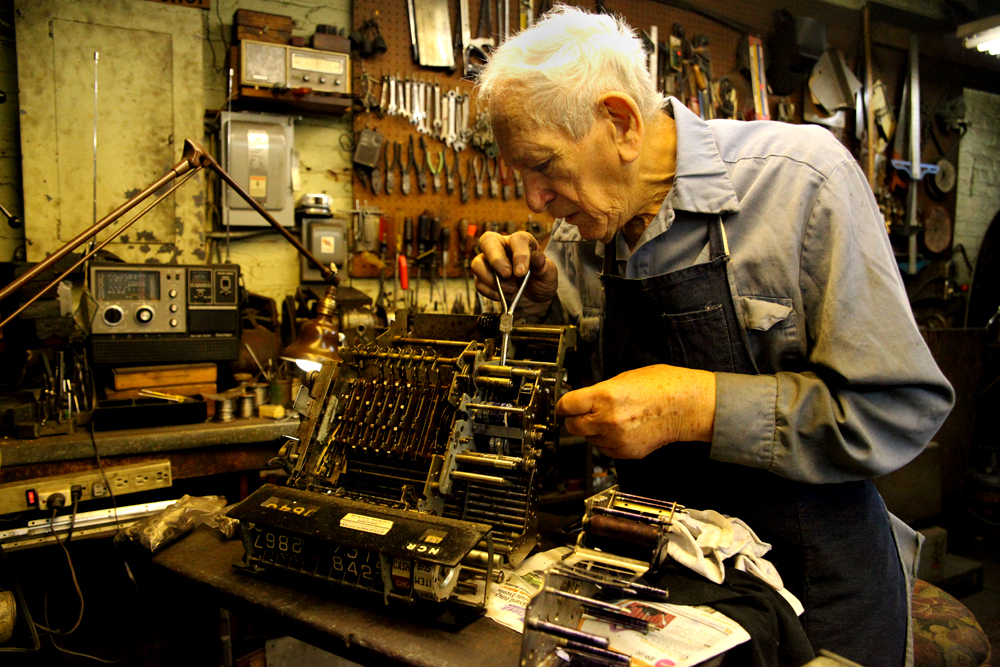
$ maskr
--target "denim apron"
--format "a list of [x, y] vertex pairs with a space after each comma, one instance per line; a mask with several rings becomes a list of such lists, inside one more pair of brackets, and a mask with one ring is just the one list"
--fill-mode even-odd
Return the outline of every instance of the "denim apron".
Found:
[[[710, 443], [690, 442], [665, 445], [640, 460], [616, 460], [620, 488], [631, 493], [675, 501], [696, 509], [711, 509], [743, 519], [773, 550], [766, 556], [777, 568], [787, 588], [806, 606], [801, 621], [815, 650], [827, 649], [868, 667], [903, 665], [906, 640], [907, 600], [903, 574], [885, 506], [870, 480], [830, 484], [811, 484], [793, 481], [764, 470], [709, 459]], [[650, 278], [634, 280], [618, 277], [615, 240], [606, 245], [603, 272], [604, 312], [601, 328], [601, 352], [605, 378], [648, 365], [665, 364], [714, 372], [758, 374], [745, 327], [735, 308], [735, 284], [722, 221], [719, 216], [702, 216], [709, 227], [710, 261]]]

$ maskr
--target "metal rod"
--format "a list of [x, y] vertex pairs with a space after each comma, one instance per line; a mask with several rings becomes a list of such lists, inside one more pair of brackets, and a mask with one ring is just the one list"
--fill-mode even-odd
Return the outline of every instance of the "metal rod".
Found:
[[121, 226], [103, 241], [89, 250], [75, 263], [56, 278], [44, 289], [38, 292], [0, 323], [0, 330], [22, 312], [46, 293], [53, 287], [74, 271], [121, 234], [161, 201], [183, 185], [202, 168], [199, 167], [187, 173], [182, 179], [126, 223]]
[[525, 621], [526, 628], [543, 632], [572, 641], [579, 642], [588, 647], [594, 647], [607, 649], [609, 645], [609, 641], [607, 638], [577, 630], [538, 619], [528, 617]]
[[[184, 156], [171, 170], [152, 184], [127, 201], [89, 228], [76, 236], [59, 249], [37, 264], [30, 270], [0, 290], [0, 302], [5, 299], [42, 273], [46, 271], [75, 249], [110, 225], [149, 196], [171, 181], [193, 169], [205, 165], [206, 159], [214, 163], [201, 146], [191, 141], [185, 141]], [[47, 286], [43, 292], [52, 287], [54, 283]]]
[[515, 470], [521, 468], [524, 464], [524, 460], [520, 458], [508, 457], [497, 457], [485, 455], [465, 454], [459, 454], [454, 457], [457, 461], [471, 464], [511, 470]]
[[507, 406], [473, 403], [467, 403], [465, 407], [472, 409], [489, 410], [493, 410], [501, 412], [521, 413], [525, 412], [525, 408]]
[[[230, 66], [227, 84], [227, 108], [228, 112], [227, 117], [226, 150], [226, 168], [231, 170], [232, 140], [232, 109], [233, 89], [234, 69]], [[230, 263], [230, 243], [231, 239], [230, 230], [230, 216], [226, 214], [225, 232], [226, 264]]]
[[304, 257], [319, 270], [325, 281], [335, 285], [339, 284], [339, 279], [336, 271], [325, 265], [319, 260], [293, 235], [286, 229], [252, 197], [209, 155], [202, 150], [206, 166], [214, 171], [242, 198], [259, 214], [266, 220]]
[[508, 484], [507, 480], [501, 477], [491, 476], [474, 473], [470, 473], [459, 471], [453, 471], [451, 474], [452, 479], [463, 480], [473, 482], [479, 482], [504, 486]]
[[[93, 223], [97, 223], [97, 187], [98, 183], [97, 168], [98, 132], [98, 72], [99, 52], [94, 51], [94, 106], [93, 141]], [[93, 247], [93, 236], [91, 239], [91, 247]]]
[[392, 339], [394, 343], [401, 343], [411, 345], [444, 345], [466, 347], [469, 345], [469, 341], [458, 341], [431, 339], [425, 339], [400, 337]]

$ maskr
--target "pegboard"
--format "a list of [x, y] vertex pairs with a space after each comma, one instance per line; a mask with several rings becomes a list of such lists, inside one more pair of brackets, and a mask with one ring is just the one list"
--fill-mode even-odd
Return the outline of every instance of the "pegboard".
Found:
[[[401, 172], [395, 167], [395, 194], [375, 194], [359, 176], [360, 169], [355, 169], [353, 192], [356, 203], [378, 208], [387, 220], [389, 231], [389, 256], [394, 258], [396, 237], [401, 236], [405, 218], [413, 218], [416, 236], [417, 219], [423, 212], [438, 220], [451, 232], [448, 275], [453, 278], [462, 276], [458, 224], [461, 219], [478, 225], [480, 233], [487, 223], [499, 223], [502, 227], [524, 229], [529, 220], [540, 223], [545, 230], [551, 229], [553, 218], [547, 214], [532, 214], [523, 198], [516, 198], [512, 170], [510, 170], [510, 198], [504, 201], [501, 190], [497, 197], [491, 197], [488, 176], [482, 197], [476, 197], [475, 175], [469, 171], [476, 154], [486, 167], [486, 155], [470, 146], [457, 154], [440, 140], [421, 134], [404, 118], [356, 111], [354, 118], [355, 135], [365, 128], [375, 129], [385, 137], [382, 151], [391, 150], [397, 141], [400, 146], [400, 162], [406, 161], [409, 138], [413, 136], [415, 157], [419, 163], [425, 156], [418, 143], [423, 136], [433, 164], [438, 165], [442, 149], [449, 169], [458, 158], [461, 176], [469, 181], [469, 201], [463, 204], [460, 199], [459, 178], [455, 178], [453, 195], [446, 192], [444, 172], [440, 177], [441, 186], [438, 192], [433, 191], [431, 173], [427, 171], [428, 187], [426, 192], [420, 192], [415, 171], [410, 172], [411, 190], [409, 195], [401, 195]], [[362, 0], [354, 3], [354, 27], [359, 28], [368, 18], [376, 18], [388, 48], [385, 53], [366, 59], [355, 58], [353, 63], [356, 97], [364, 96], [365, 74], [378, 81], [373, 87], [373, 104], [378, 104], [385, 74], [439, 85], [442, 95], [451, 89], [470, 96], [469, 127], [475, 124], [477, 108], [472, 81], [461, 77], [462, 63], [459, 53], [454, 73], [438, 68], [424, 68], [413, 62], [406, 2], [402, 0], [387, 4], [376, 0]], [[356, 257], [352, 267], [352, 275], [365, 277], [379, 274], [378, 269], [366, 264], [364, 258]], [[470, 0], [471, 30], [474, 37], [478, 26], [479, 1]], [[456, 34], [459, 26], [458, 1], [450, 1], [452, 34]], [[517, 26], [517, 1], [511, 3], [511, 29]], [[379, 163], [384, 182], [385, 170], [383, 158]]]
[[[416, 187], [415, 174], [411, 174], [412, 189], [409, 196], [400, 195], [400, 172], [396, 168], [396, 193], [375, 195], [355, 174], [354, 195], [356, 202], [378, 207], [387, 218], [390, 226], [389, 256], [394, 256], [396, 236], [407, 216], [415, 220], [424, 211], [452, 230], [449, 276], [461, 275], [456, 265], [458, 236], [455, 231], [460, 218], [481, 225], [488, 221], [510, 222], [523, 230], [530, 217], [550, 230], [553, 219], [548, 214], [532, 215], [523, 199], [502, 200], [489, 197], [488, 182], [485, 196], [477, 200], [473, 191], [467, 204], [460, 202], [457, 182], [454, 195], [446, 194], [443, 184], [439, 193], [420, 193]], [[469, 123], [473, 125], [476, 106], [474, 82], [461, 77], [461, 60], [458, 52], [455, 72], [421, 67], [413, 62], [406, 2], [402, 0], [386, 3], [379, 0], [355, 0], [353, 7], [353, 26], [358, 30], [367, 19], [376, 18], [388, 48], [385, 53], [364, 59], [354, 58], [355, 89], [359, 96], [364, 94], [364, 75], [371, 76], [379, 82], [373, 88], [376, 105], [380, 95], [383, 75], [391, 74], [440, 84], [442, 90], [456, 89], [469, 94], [472, 107]], [[631, 26], [648, 34], [652, 25], [658, 26], [659, 42], [667, 43], [673, 24], [679, 23], [689, 39], [701, 34], [708, 37], [713, 80], [728, 76], [739, 84], [746, 79], [738, 71], [737, 48], [744, 33], [700, 13], [683, 10], [650, 0], [613, 0], [604, 3], [605, 10], [623, 16]], [[766, 35], [773, 22], [773, 11], [786, 5], [804, 15], [817, 14], [811, 3], [801, 0], [751, 2], [747, 0], [726, 3], [724, 8], [709, 0], [692, 0], [689, 4], [699, 6], [712, 15], [722, 14], [730, 22], [747, 26], [760, 35]], [[410, 136], [421, 137], [405, 118], [385, 116], [381, 118], [375, 113], [355, 112], [354, 127], [356, 133], [366, 127], [378, 130], [386, 139], [384, 148], [398, 141], [402, 147], [401, 159], [406, 159], [406, 147]], [[480, 4], [479, 0], [469, 0], [470, 32], [476, 37]], [[452, 33], [457, 37], [460, 17], [458, 0], [449, 0]], [[466, 172], [476, 150], [470, 147], [459, 155], [461, 172]], [[515, 33], [519, 25], [518, 2], [510, 0], [510, 27]], [[378, 275], [377, 269], [354, 262], [353, 276]], [[737, 84], [741, 109], [749, 105], [749, 82], [742, 91]], [[436, 154], [445, 146], [442, 142], [426, 136], [428, 148]], [[593, 6], [580, 2], [570, 3], [593, 11]], [[831, 20], [831, 32], [843, 29]], [[455, 152], [448, 150], [449, 165]], [[776, 99], [771, 99], [772, 117]], [[417, 159], [424, 154], [416, 147]]]

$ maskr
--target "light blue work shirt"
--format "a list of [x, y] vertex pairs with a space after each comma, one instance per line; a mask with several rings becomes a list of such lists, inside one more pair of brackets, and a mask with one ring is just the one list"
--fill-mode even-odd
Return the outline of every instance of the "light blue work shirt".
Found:
[[[746, 328], [759, 375], [716, 373], [717, 403], [711, 453], [712, 459], [764, 469], [794, 480], [813, 483], [842, 482], [874, 477], [896, 469], [913, 459], [936, 432], [954, 404], [953, 390], [938, 368], [916, 326], [877, 204], [859, 167], [848, 151], [823, 128], [771, 122], [703, 121], [676, 100], [668, 98], [677, 131], [676, 178], [672, 189], [631, 253], [620, 231], [616, 236], [619, 276], [639, 280], [680, 269], [708, 259], [708, 226], [705, 214], [723, 215], [735, 280], [734, 301]], [[558, 220], [546, 250], [559, 271], [558, 300], [567, 319], [579, 326], [582, 339], [597, 342], [602, 308], [600, 279], [604, 250], [602, 243], [582, 240], [576, 227]]]

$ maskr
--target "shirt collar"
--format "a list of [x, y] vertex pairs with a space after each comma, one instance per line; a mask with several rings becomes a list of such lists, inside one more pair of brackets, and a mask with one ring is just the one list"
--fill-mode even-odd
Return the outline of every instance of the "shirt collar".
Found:
[[676, 126], [677, 148], [675, 182], [668, 200], [671, 207], [677, 210], [708, 214], [735, 213], [739, 211], [739, 202], [710, 126], [675, 98], [669, 96], [666, 103], [670, 104]]

